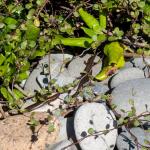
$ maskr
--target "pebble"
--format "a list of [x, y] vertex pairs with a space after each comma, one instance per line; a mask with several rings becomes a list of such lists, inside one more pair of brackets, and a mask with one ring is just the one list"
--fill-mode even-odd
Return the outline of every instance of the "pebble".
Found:
[[[124, 130], [124, 131], [120, 133], [117, 139], [117, 146], [118, 150], [142, 150], [141, 146], [139, 144], [139, 147], [138, 145], [139, 149], [137, 147], [133, 136], [131, 136], [131, 134], [126, 130]], [[150, 133], [147, 131], [142, 129], [142, 128], [136, 127], [138, 128], [131, 128], [130, 131], [137, 139], [140, 144], [144, 146], [150, 146], [147, 144], [145, 144], [144, 140], [146, 140], [150, 141]]]
[[119, 71], [119, 72], [112, 77], [110, 83], [110, 87], [113, 88], [115, 87], [121, 83], [122, 83], [129, 80], [137, 79], [141, 78], [145, 78], [143, 70], [142, 70], [138, 68], [126, 68]]
[[146, 111], [146, 105], [149, 112], [150, 110], [150, 79], [148, 78], [144, 78], [142, 79], [136, 79], [124, 82], [120, 84], [113, 90], [111, 94], [112, 96], [112, 104], [115, 104], [117, 106], [116, 109], [117, 113], [122, 114], [120, 115], [124, 116], [128, 115], [128, 113], [124, 113], [120, 110], [122, 109], [126, 111], [130, 111], [131, 109], [131, 104], [129, 104], [129, 100], [132, 101], [134, 101], [134, 106], [136, 110], [136, 115], [142, 114], [141, 113]]
[[[88, 60], [91, 56], [90, 54], [87, 54], [83, 57], [77, 57], [72, 60], [68, 66], [68, 70], [70, 75], [73, 77], [77, 78], [81, 76], [81, 73], [83, 73], [86, 66], [86, 64]], [[99, 57], [97, 56], [96, 55], [94, 62], [95, 64], [92, 68], [92, 75], [94, 76], [99, 72], [100, 72], [102, 65], [102, 63]]]
[[132, 59], [128, 62], [125, 63], [125, 68], [135, 67], [138, 68], [142, 69], [144, 72], [146, 77], [148, 77], [150, 75], [148, 67], [146, 67], [146, 65], [150, 65], [150, 58], [144, 58], [144, 61], [143, 58], [135, 58], [133, 59]]
[[96, 82], [98, 83], [94, 83], [93, 89], [93, 93], [97, 95], [105, 94], [109, 89], [107, 85], [103, 84]]
[[[34, 94], [35, 90], [38, 91], [40, 91], [41, 87], [39, 86], [43, 86], [43, 81], [43, 77], [42, 75], [46, 74], [48, 74], [49, 55], [47, 55], [41, 60], [40, 60], [38, 65], [37, 66], [31, 73], [25, 84], [24, 89], [26, 91], [32, 93], [30, 94]], [[58, 78], [58, 77], [62, 72], [66, 71], [65, 64], [67, 61], [72, 60], [70, 59], [74, 56], [67, 54], [51, 54], [50, 56], [50, 75], [48, 75], [47, 75], [47, 79], [48, 77], [49, 79], [51, 74], [51, 77], [52, 79], [57, 78]], [[69, 77], [70, 77], [69, 73], [68, 76]], [[68, 82], [67, 79], [66, 81]], [[38, 83], [37, 81], [38, 79]], [[40, 76], [41, 75], [41, 78]]]
[[107, 129], [111, 131], [104, 135], [105, 134], [103, 134], [96, 136], [90, 136], [81, 141], [79, 144], [82, 150], [100, 150], [98, 149], [104, 150], [108, 149], [113, 150], [114, 148], [117, 136], [117, 129], [112, 129], [115, 128], [116, 128], [116, 120], [114, 115], [107, 107], [104, 103], [86, 103], [88, 104], [84, 104], [80, 107], [78, 109], [76, 112], [74, 120], [74, 125], [75, 133], [77, 140], [81, 140], [80, 139], [85, 137], [91, 133], [88, 133], [89, 129], [93, 130], [95, 132], [103, 131]]

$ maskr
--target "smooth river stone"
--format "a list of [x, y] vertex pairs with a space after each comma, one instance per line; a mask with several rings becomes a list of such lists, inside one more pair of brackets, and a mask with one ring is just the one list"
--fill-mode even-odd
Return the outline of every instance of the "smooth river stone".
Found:
[[93, 87], [92, 90], [93, 88], [93, 93], [97, 95], [102, 95], [106, 93], [108, 90], [109, 92], [109, 89], [107, 85], [97, 82], [95, 82]]
[[[138, 148], [140, 149], [137, 149], [137, 148], [134, 138], [127, 130], [124, 130], [124, 131], [120, 133], [117, 139], [117, 146], [118, 150], [138, 150], [142, 150], [141, 146], [139, 144]], [[150, 141], [150, 133], [148, 131], [144, 130], [143, 129], [138, 127], [139, 128], [134, 128], [130, 129], [130, 131], [137, 139], [140, 144], [144, 146], [148, 146], [150, 145], [146, 145], [144, 142], [144, 140], [146, 140]]]
[[[87, 54], [85, 56], [81, 57], [77, 57], [72, 60], [68, 66], [68, 71], [71, 76], [77, 78], [81, 76], [81, 73], [83, 73], [86, 66], [86, 64], [88, 61], [88, 59], [93, 55]], [[102, 63], [100, 57], [96, 56], [94, 60], [95, 65], [92, 67], [92, 75], [94, 76], [100, 72], [102, 65]]]
[[125, 63], [125, 68], [135, 67], [138, 68], [142, 69], [144, 72], [146, 77], [148, 77], [150, 75], [149, 70], [146, 66], [146, 65], [150, 65], [150, 58], [144, 58], [144, 60], [141, 56], [141, 58], [135, 58], [131, 60], [130, 61]]
[[136, 113], [137, 115], [141, 114], [141, 113], [146, 111], [146, 104], [148, 107], [148, 111], [150, 111], [150, 79], [148, 78], [145, 78], [141, 79], [136, 79], [127, 81], [120, 84], [112, 91], [112, 104], [115, 104], [117, 106], [116, 109], [117, 113], [122, 114], [120, 115], [125, 116], [128, 114], [126, 113], [121, 112], [123, 111], [119, 111], [122, 109], [126, 111], [130, 111], [131, 109], [131, 104], [129, 104], [129, 100], [133, 100], [134, 101], [134, 105], [136, 109]]
[[117, 74], [113, 76], [110, 82], [110, 87], [113, 88], [120, 84], [121, 83], [125, 82], [125, 81], [141, 78], [145, 78], [143, 70], [142, 70], [138, 68], [127, 68], [120, 70]]
[[[43, 67], [44, 65], [48, 65], [49, 63], [49, 55], [47, 55], [41, 60], [40, 60], [38, 65], [31, 73], [25, 84], [24, 89], [26, 91], [32, 93], [30, 94], [34, 94], [35, 90], [40, 91], [41, 87], [40, 87], [42, 83], [41, 84], [40, 80], [43, 76], [41, 78], [39, 76], [41, 75], [43, 71]], [[65, 54], [51, 54], [50, 57], [50, 69], [51, 77], [52, 79], [57, 78], [58, 78], [61, 73], [65, 71], [66, 71], [65, 64], [64, 62], [66, 62], [70, 60], [71, 60], [72, 56], [73, 55]], [[69, 77], [70, 77], [69, 73], [68, 76]], [[39, 81], [38, 81], [36, 80], [39, 80]], [[40, 82], [40, 83], [37, 83], [39, 82]], [[49, 79], [49, 76], [48, 77]], [[62, 80], [62, 77], [61, 78]]]
[[75, 133], [77, 140], [79, 140], [89, 135], [88, 130], [91, 128], [95, 131], [97, 132], [107, 130], [105, 129], [112, 130], [106, 134], [107, 135], [101, 134], [97, 136], [90, 136], [79, 142], [79, 144], [82, 150], [113, 150], [115, 145], [117, 136], [116, 121], [114, 114], [110, 111], [104, 103], [88, 103], [83, 105], [76, 111], [76, 112], [74, 120], [74, 125]]

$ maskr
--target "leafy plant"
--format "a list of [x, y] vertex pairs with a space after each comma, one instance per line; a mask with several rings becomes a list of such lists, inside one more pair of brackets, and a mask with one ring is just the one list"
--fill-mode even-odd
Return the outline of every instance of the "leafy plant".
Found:
[[[150, 2], [147, 0], [134, 0], [130, 1], [126, 0], [105, 0], [88, 2], [75, 0], [65, 0], [65, 2], [57, 1], [50, 2], [46, 0], [14, 1], [16, 0], [8, 1], [0, 0], [0, 74], [0, 93], [3, 98], [7, 100], [11, 109], [19, 108], [23, 102], [21, 99], [25, 96], [19, 93], [18, 88], [14, 88], [16, 84], [20, 84], [22, 80], [27, 79], [32, 68], [32, 62], [37, 61], [37, 58], [41, 57], [52, 51], [61, 50], [60, 44], [67, 46], [76, 46], [84, 48], [92, 48], [94, 53], [104, 50], [105, 58], [102, 72], [95, 77], [99, 80], [103, 80], [111, 73], [122, 66], [123, 66], [124, 60], [123, 56], [119, 56], [125, 46], [130, 49], [141, 54], [149, 55], [150, 45], [149, 47], [150, 19], [150, 12], [149, 14]], [[107, 53], [105, 49], [110, 46], [112, 50]], [[115, 64], [111, 63], [112, 57], [116, 58]], [[85, 33], [86, 37], [81, 33], [81, 29]], [[113, 49], [113, 47], [117, 47], [118, 51]], [[64, 7], [67, 3], [68, 8]], [[113, 50], [116, 54], [112, 54]], [[84, 26], [82, 20], [83, 20], [85, 24]], [[57, 89], [61, 91], [63, 89]]]

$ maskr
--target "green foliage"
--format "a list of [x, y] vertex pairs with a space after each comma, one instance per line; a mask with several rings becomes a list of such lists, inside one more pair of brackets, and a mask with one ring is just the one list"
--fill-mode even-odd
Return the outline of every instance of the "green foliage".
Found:
[[89, 128], [88, 131], [89, 134], [92, 135], [93, 135], [95, 131], [94, 130], [93, 128]]
[[[135, 46], [130, 46], [135, 52], [142, 53], [149, 55], [150, 48], [149, 44], [150, 32], [150, 2], [142, 0], [134, 0], [130, 1], [126, 0], [104, 0], [98, 1], [94, 0], [90, 6], [84, 1], [72, 0], [58, 1], [51, 2], [43, 0], [15, 1], [16, 0], [8, 1], [4, 1], [0, 0], [0, 82], [0, 86], [1, 90], [0, 95], [9, 102], [11, 101], [11, 106], [17, 107], [17, 103], [16, 99], [22, 98], [22, 96], [19, 98], [13, 94], [12, 86], [21, 82], [29, 76], [29, 70], [32, 70], [31, 65], [32, 62], [36, 61], [37, 57], [42, 57], [51, 51], [61, 50], [60, 45], [75, 47], [73, 46], [84, 48], [89, 48], [93, 49], [93, 52], [102, 51], [105, 46], [107, 47], [107, 43], [112, 43], [117, 42], [119, 46], [113, 46], [114, 50], [103, 50], [107, 58], [104, 62], [104, 66], [101, 77], [96, 78], [102, 80], [107, 78], [108, 74], [115, 69], [114, 66], [117, 68], [123, 67], [124, 63], [124, 58], [122, 54], [120, 54], [124, 40], [127, 39]], [[69, 9], [62, 8], [66, 3], [68, 8]], [[57, 89], [60, 93], [64, 91], [64, 89]], [[141, 42], [142, 46], [136, 45]], [[82, 29], [84, 33], [80, 33], [81, 29]], [[105, 52], [109, 51], [109, 53]]]
[[30, 127], [35, 127], [39, 125], [40, 124], [39, 120], [38, 120], [34, 117], [35, 113], [33, 112], [32, 114], [31, 112], [30, 119], [28, 122], [28, 125], [30, 125]]
[[125, 63], [123, 54], [124, 50], [123, 49], [118, 42], [113, 42], [109, 44], [107, 44], [104, 48], [104, 52], [107, 57], [105, 60], [105, 62], [104, 66], [102, 70], [99, 74], [97, 74], [95, 78], [99, 80], [103, 80], [107, 78], [109, 75], [109, 71], [110, 73], [112, 69], [113, 72], [113, 69], [118, 68], [119, 68], [123, 67]]

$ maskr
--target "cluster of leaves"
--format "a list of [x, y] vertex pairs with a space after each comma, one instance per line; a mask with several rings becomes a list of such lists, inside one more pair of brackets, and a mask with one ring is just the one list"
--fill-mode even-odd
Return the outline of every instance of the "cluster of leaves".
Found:
[[[28, 77], [32, 62], [36, 60], [37, 57], [41, 57], [45, 55], [55, 48], [54, 50], [61, 49], [61, 44], [64, 45], [84, 47], [91, 47], [95, 49], [108, 42], [123, 42], [130, 46], [141, 53], [150, 51], [149, 50], [148, 42], [150, 33], [150, 16], [149, 12], [150, 4], [150, 0], [134, 0], [130, 1], [126, 0], [112, 0], [86, 1], [70, 0], [60, 1], [36, 0], [22, 1], [12, 0], [10, 1], [0, 0], [0, 72], [0, 94], [8, 101], [10, 109], [22, 104], [22, 101], [19, 101], [24, 95], [13, 86], [20, 83]], [[68, 40], [72, 40], [73, 37], [75, 39], [74, 43], [79, 42], [79, 45], [70, 44]], [[91, 26], [92, 21], [84, 18], [93, 18], [92, 20], [96, 24]], [[81, 28], [85, 32], [87, 37], [81, 32]], [[104, 50], [105, 55], [107, 55], [108, 48], [106, 47], [107, 50]], [[84, 27], [82, 19], [85, 23]], [[99, 16], [99, 21], [97, 22], [98, 18]], [[79, 41], [75, 38], [79, 38]], [[88, 40], [88, 42], [84, 41]]]
[[18, 104], [18, 100], [23, 97], [20, 91], [14, 88], [14, 84], [18, 84], [28, 77], [30, 68], [30, 62], [38, 56], [44, 56], [53, 47], [51, 44], [51, 36], [56, 32], [55, 28], [51, 29], [52, 23], [52, 16], [50, 10], [43, 13], [43, 9], [48, 2], [44, 0], [31, 0], [27, 2], [17, 1], [11, 0], [13, 1], [8, 1], [0, 0], [0, 58], [0, 92], [4, 98], [8, 100], [10, 108], [16, 107]]

